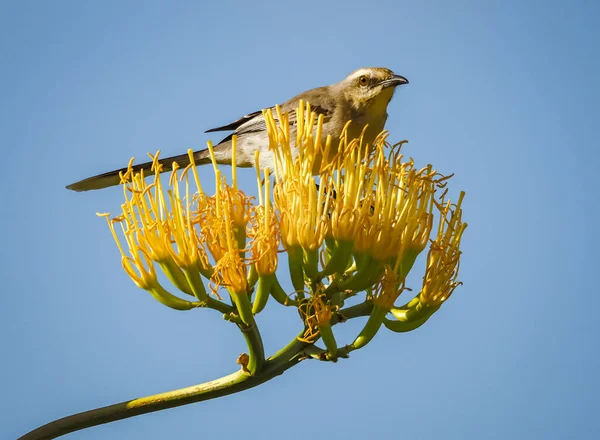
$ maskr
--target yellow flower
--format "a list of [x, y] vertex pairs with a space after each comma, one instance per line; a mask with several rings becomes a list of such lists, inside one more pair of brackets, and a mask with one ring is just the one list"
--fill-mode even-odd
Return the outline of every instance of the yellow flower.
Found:
[[390, 159], [385, 158], [384, 142], [377, 144], [373, 160], [369, 190], [365, 197], [365, 203], [369, 203], [371, 208], [370, 215], [365, 217], [366, 223], [357, 236], [355, 247], [356, 251], [366, 253], [379, 262], [395, 264], [401, 260], [407, 250], [413, 249], [418, 253], [425, 247], [431, 230], [433, 203], [435, 184], [428, 176], [431, 172], [430, 167], [417, 171], [412, 160], [404, 163], [399, 149], [395, 150]]
[[[278, 119], [281, 126], [288, 128], [278, 129], [272, 112], [264, 112], [270, 136], [271, 147], [275, 160], [275, 170], [274, 205], [279, 210], [282, 241], [286, 248], [300, 246], [306, 251], [317, 251], [322, 244], [329, 227], [328, 212], [332, 193], [326, 193], [324, 186], [317, 187], [317, 182], [313, 176], [313, 170], [320, 168], [320, 158], [328, 155], [329, 143], [324, 148], [321, 143], [322, 117], [318, 119], [315, 136], [313, 136], [313, 126], [317, 114], [309, 111], [310, 105], [305, 108], [302, 102], [298, 108], [296, 120], [297, 126], [295, 145], [299, 154], [294, 154], [289, 142], [289, 124], [287, 115], [282, 115], [278, 107]], [[327, 175], [324, 169], [322, 176]]]
[[[207, 270], [208, 264], [206, 252], [191, 219], [190, 206], [183, 208], [175, 169], [171, 182], [173, 188], [165, 198], [160, 179], [156, 176], [152, 184], [146, 186], [143, 173], [131, 176], [131, 183], [124, 187], [125, 202], [122, 206], [122, 213], [117, 219], [123, 226], [122, 231], [132, 256], [130, 260], [141, 273], [143, 271], [141, 261], [135, 257], [135, 249], [144, 254], [148, 262], [154, 262], [161, 266], [171, 281], [181, 290], [191, 295], [192, 290], [180, 269]], [[160, 169], [157, 153], [153, 158], [156, 172]], [[186, 193], [189, 199], [189, 183], [186, 178]], [[113, 228], [111, 228], [114, 237], [123, 252]]]
[[220, 172], [217, 172], [217, 183], [215, 195], [207, 199], [206, 208], [199, 213], [197, 222], [201, 227], [201, 231], [207, 246], [215, 261], [219, 261], [230, 248], [229, 240], [233, 240], [233, 244], [239, 251], [243, 252], [245, 248], [245, 229], [250, 216], [250, 199], [241, 191], [227, 185]]
[[[96, 215], [106, 218], [111, 231], [122, 257], [122, 265], [125, 271], [137, 286], [145, 290], [149, 290], [158, 283], [156, 273], [152, 259], [146, 250], [135, 242], [134, 234], [131, 227], [128, 226], [126, 217], [122, 216], [111, 219], [109, 219], [109, 214], [104, 213]], [[116, 223], [120, 224], [122, 229], [123, 235], [128, 248], [126, 252], [122, 246], [114, 227]]]
[[277, 253], [279, 248], [280, 238], [279, 224], [277, 216], [272, 207], [270, 197], [270, 190], [269, 173], [267, 169], [265, 173], [264, 198], [262, 192], [263, 184], [257, 171], [259, 194], [259, 205], [252, 209], [252, 221], [250, 225], [249, 237], [251, 240], [251, 247], [252, 261], [254, 262], [258, 275], [262, 276], [274, 274], [277, 268], [278, 258]]
[[247, 274], [245, 262], [241, 258], [237, 249], [233, 247], [231, 249], [224, 253], [222, 257], [216, 264], [214, 274], [211, 280], [215, 286], [215, 294], [217, 287], [222, 286], [227, 287], [230, 293], [242, 295], [247, 293]]
[[230, 187], [216, 167], [212, 146], [209, 142], [209, 148], [212, 156], [215, 169], [216, 187], [215, 194], [208, 205], [209, 209], [205, 210], [199, 221], [202, 223], [202, 230], [206, 238], [208, 248], [216, 262], [211, 280], [215, 286], [215, 293], [218, 286], [225, 286], [233, 294], [247, 294], [247, 263], [245, 259], [246, 238], [245, 229], [250, 218], [251, 200], [238, 187], [235, 163], [236, 140], [234, 136], [233, 141], [232, 177], [233, 183]]
[[307, 342], [314, 342], [319, 336], [322, 327], [328, 326], [332, 318], [335, 307], [325, 302], [322, 294], [316, 294], [300, 304], [299, 309], [300, 314], [305, 324], [306, 329], [302, 339]]
[[462, 220], [462, 211], [461, 206], [465, 193], [461, 193], [457, 204], [453, 206], [450, 201], [440, 205], [440, 216], [437, 236], [431, 244], [427, 259], [427, 266], [420, 297], [422, 303], [431, 307], [439, 307], [444, 301], [448, 299], [455, 289], [461, 283], [457, 281], [461, 251], [460, 246], [462, 235], [467, 225]]
[[389, 311], [398, 297], [404, 289], [401, 285], [402, 281], [399, 278], [397, 271], [393, 270], [390, 266], [386, 266], [384, 274], [379, 282], [375, 287], [374, 298], [373, 303]]
[[344, 152], [338, 156], [339, 162], [334, 169], [331, 185], [335, 193], [335, 199], [332, 203], [331, 214], [331, 233], [333, 238], [339, 241], [353, 241], [357, 239], [361, 229], [365, 227], [365, 222], [371, 214], [372, 207], [370, 198], [376, 174], [373, 170], [373, 155], [368, 151], [375, 146], [363, 145], [362, 137], [352, 141], [348, 144], [343, 140], [340, 145], [340, 150]]

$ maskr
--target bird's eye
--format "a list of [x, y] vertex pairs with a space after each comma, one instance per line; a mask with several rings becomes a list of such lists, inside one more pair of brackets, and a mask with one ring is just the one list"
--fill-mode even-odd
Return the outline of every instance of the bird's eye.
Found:
[[359, 77], [358, 81], [361, 87], [362, 86], [366, 86], [368, 83], [368, 77], [365, 75]]

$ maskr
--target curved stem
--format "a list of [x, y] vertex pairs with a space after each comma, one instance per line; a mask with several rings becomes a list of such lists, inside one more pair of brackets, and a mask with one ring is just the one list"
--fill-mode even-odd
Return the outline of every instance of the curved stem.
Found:
[[361, 348], [370, 342], [381, 327], [384, 318], [388, 311], [388, 310], [384, 308], [377, 305], [374, 305], [371, 313], [367, 322], [360, 333], [355, 340], [351, 345], [355, 349]]
[[[34, 430], [22, 436], [19, 440], [43, 440], [52, 439], [73, 432], [94, 426], [162, 410], [221, 397], [255, 387], [279, 375], [298, 364], [303, 360], [311, 357], [310, 349], [313, 345], [298, 340], [305, 332], [301, 331], [288, 345], [266, 360], [262, 367], [256, 375], [248, 374], [242, 370], [212, 381], [176, 390], [123, 402], [75, 414], [53, 421]], [[344, 319], [351, 319], [356, 317], [369, 315], [372, 307], [370, 303], [366, 302], [340, 311]], [[334, 315], [330, 324], [334, 325], [340, 321], [338, 315]], [[256, 336], [246, 335], [252, 339]]]
[[212, 381], [176, 390], [123, 402], [69, 416], [49, 423], [30, 432], [21, 437], [20, 440], [39, 440], [52, 439], [72, 432], [91, 427], [144, 414], [221, 397], [255, 387], [281, 374], [288, 369], [296, 365], [305, 358], [299, 355], [304, 346], [294, 341], [281, 351], [281, 355], [285, 354], [287, 358], [266, 363], [260, 374], [252, 376], [242, 370]]
[[250, 374], [255, 375], [259, 374], [265, 361], [265, 357], [264, 346], [256, 323], [250, 326], [246, 326], [243, 322], [239, 327], [246, 341], [249, 352], [249, 362], [245, 367]]
[[331, 325], [334, 325], [338, 323], [343, 322], [346, 320], [364, 316], [369, 316], [373, 308], [373, 305], [371, 301], [365, 301], [365, 302], [354, 305], [341, 310], [337, 313], [332, 316]]
[[230, 315], [235, 313], [235, 309], [231, 306], [209, 296], [208, 295], [206, 302], [207, 307], [221, 312], [226, 315]]

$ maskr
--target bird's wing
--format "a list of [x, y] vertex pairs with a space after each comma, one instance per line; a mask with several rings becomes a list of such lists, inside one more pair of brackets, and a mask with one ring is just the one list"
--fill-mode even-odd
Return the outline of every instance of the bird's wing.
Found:
[[234, 135], [235, 135], [239, 138], [249, 134], [266, 131], [266, 124], [261, 110], [249, 114], [230, 124], [220, 127], [208, 130], [206, 132], [226, 131], [233, 130], [233, 132], [220, 141], [217, 145], [226, 143], [231, 140]]
[[[236, 121], [224, 126], [208, 130], [205, 132], [227, 131], [232, 130], [233, 132], [220, 141], [219, 144], [231, 141], [233, 134], [240, 138], [247, 135], [266, 131], [266, 124], [261, 110], [244, 116]], [[318, 106], [311, 107], [311, 110], [318, 114], [324, 114], [325, 122], [331, 118], [331, 114], [332, 112], [325, 108]], [[291, 126], [296, 125], [296, 110], [292, 108], [288, 112], [288, 119]], [[278, 119], [277, 114], [273, 112], [274, 119], [277, 123]], [[274, 110], [275, 106], [268, 109], [270, 110]]]
[[204, 132], [207, 133], [221, 131], [229, 131], [236, 130], [245, 124], [263, 113], [259, 110], [246, 115], [235, 121], [229, 124], [219, 127], [210, 129]]
[[[331, 117], [332, 112], [325, 108], [320, 106], [316, 105], [315, 106], [311, 105], [310, 110], [318, 115], [317, 116], [322, 114], [324, 117], [324, 122], [327, 122]], [[288, 111], [288, 118], [290, 125], [295, 125], [297, 121], [295, 108]], [[317, 119], [315, 119], [315, 124], [317, 123]], [[277, 120], [277, 117], [274, 118]]]

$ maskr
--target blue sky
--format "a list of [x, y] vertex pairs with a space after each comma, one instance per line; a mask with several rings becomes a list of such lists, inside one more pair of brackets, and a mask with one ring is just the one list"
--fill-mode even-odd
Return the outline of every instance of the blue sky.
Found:
[[[208, 137], [203, 130], [229, 122], [246, 113], [281, 102], [306, 89], [337, 82], [359, 66], [386, 66], [411, 80], [390, 103], [388, 125], [392, 140], [408, 139], [407, 154], [446, 173], [456, 173], [451, 183], [454, 194], [465, 189], [464, 217], [470, 223], [464, 238], [461, 278], [465, 283], [426, 325], [407, 335], [382, 332], [365, 348], [337, 364], [306, 362], [263, 386], [233, 396], [117, 422], [70, 435], [74, 439], [240, 438], [328, 436], [355, 438], [392, 436], [411, 439], [600, 438], [597, 416], [600, 379], [597, 266], [598, 235], [591, 227], [599, 212], [594, 174], [598, 168], [598, 56], [600, 7], [594, 1], [554, 2], [407, 2], [398, 0], [361, 2], [196, 2], [38, 1], [0, 2], [0, 146], [5, 163], [0, 179], [3, 187], [0, 328], [3, 350], [0, 437], [13, 438], [44, 423], [75, 412], [211, 380], [235, 371], [235, 358], [246, 349], [237, 330], [209, 311], [177, 312], [161, 306], [133, 284], [121, 269], [118, 252], [98, 211], [117, 212], [123, 195], [118, 188], [78, 195], [63, 188], [77, 179], [125, 165], [131, 156], [141, 157], [160, 148], [165, 155], [203, 147]], [[295, 335], [299, 324], [293, 311], [270, 307], [258, 319], [269, 352], [275, 352]], [[349, 322], [340, 333], [350, 339], [360, 326]], [[254, 188], [254, 173], [242, 173], [242, 184]]]

